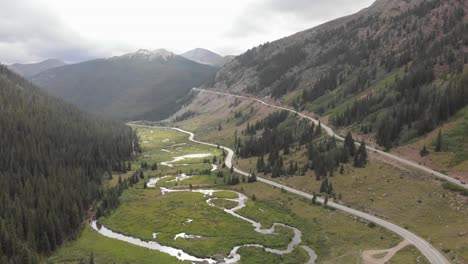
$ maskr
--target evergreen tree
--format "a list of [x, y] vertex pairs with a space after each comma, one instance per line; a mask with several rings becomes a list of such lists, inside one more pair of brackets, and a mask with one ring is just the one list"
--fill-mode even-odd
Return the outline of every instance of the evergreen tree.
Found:
[[257, 181], [257, 177], [255, 172], [253, 172], [248, 179], [248, 182], [251, 183], [255, 182]]
[[284, 147], [283, 152], [284, 155], [289, 155], [290, 153], [289, 145], [287, 143]]
[[94, 258], [94, 254], [92, 251], [89, 259], [89, 264], [95, 264]]
[[322, 128], [321, 122], [320, 119], [317, 127], [315, 131], [315, 137], [316, 137], [320, 136], [322, 131], [321, 132]]
[[322, 181], [320, 187], [320, 193], [328, 193], [329, 183], [328, 177], [325, 177]]
[[345, 138], [344, 145], [344, 147], [348, 152], [351, 156], [354, 156], [355, 152], [355, 143], [353, 138], [351, 132], [348, 132]]
[[265, 170], [265, 164], [263, 155], [257, 159], [257, 171], [260, 172], [264, 172]]
[[288, 173], [289, 175], [293, 175], [294, 173], [294, 166], [292, 160], [290, 160], [289, 163]]
[[42, 232], [40, 243], [40, 245], [39, 249], [40, 249], [42, 253], [47, 254], [49, 254], [51, 251], [51, 247], [50, 242], [48, 236], [46, 232]]
[[429, 152], [426, 147], [424, 144], [423, 149], [420, 150], [420, 156], [423, 157], [428, 155], [429, 153]]
[[360, 168], [366, 167], [368, 155], [367, 157], [367, 151], [366, 146], [364, 141], [362, 141], [360, 146], [354, 158], [354, 166]]
[[437, 152], [441, 152], [442, 148], [442, 136], [441, 129], [439, 129], [438, 135], [437, 137], [435, 151]]

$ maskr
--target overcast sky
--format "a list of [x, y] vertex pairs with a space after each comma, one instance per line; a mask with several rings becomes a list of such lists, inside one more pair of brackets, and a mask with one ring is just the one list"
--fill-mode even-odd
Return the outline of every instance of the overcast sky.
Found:
[[8, 64], [15, 62], [27, 63], [40, 61], [49, 58], [57, 58], [69, 62], [76, 62], [94, 58], [115, 56], [135, 51], [141, 48], [153, 50], [163, 48], [179, 53], [198, 47], [206, 48], [223, 55], [233, 54], [237, 55], [250, 48], [315, 26], [332, 19], [353, 13], [370, 5], [374, 0], [237, 0], [233, 1], [219, 0], [81, 0], [77, 1], [61, 0], [0, 0], [0, 62]]

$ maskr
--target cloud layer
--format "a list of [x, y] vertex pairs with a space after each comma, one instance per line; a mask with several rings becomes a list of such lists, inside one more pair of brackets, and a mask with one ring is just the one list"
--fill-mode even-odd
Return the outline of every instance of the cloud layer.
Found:
[[80, 1], [46, 0], [17, 0], [3, 1], [0, 11], [0, 62], [9, 64], [15, 62], [34, 62], [49, 58], [56, 58], [71, 62], [116, 55], [142, 48], [154, 49], [166, 48], [179, 53], [197, 47], [207, 48], [222, 54], [238, 54], [250, 47], [304, 30], [332, 19], [355, 12], [371, 4], [372, 0], [293, 0], [289, 1], [279, 0], [240, 0], [232, 2], [213, 0], [185, 1], [181, 0], [163, 1], [159, 0], [107, 1], [84, 0]]

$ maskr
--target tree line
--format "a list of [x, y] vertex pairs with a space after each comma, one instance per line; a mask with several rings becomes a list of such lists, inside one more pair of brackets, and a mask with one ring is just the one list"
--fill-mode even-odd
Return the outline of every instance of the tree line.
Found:
[[[272, 178], [290, 175], [303, 175], [310, 169], [314, 169], [317, 181], [329, 176], [333, 176], [341, 165], [352, 161], [355, 167], [365, 167], [367, 163], [367, 155], [365, 142], [361, 142], [360, 147], [356, 149], [356, 145], [352, 137], [351, 133], [347, 133], [344, 143], [337, 143], [334, 138], [328, 138], [322, 135], [322, 130], [320, 122], [317, 126], [314, 123], [302, 120], [297, 123], [293, 122], [294, 126], [288, 126], [289, 118], [296, 121], [296, 117], [284, 112], [275, 112], [253, 125], [248, 124], [246, 129], [241, 132], [245, 139], [237, 138], [237, 133], [235, 133], [236, 155], [242, 158], [257, 157], [256, 168], [258, 173], [271, 174]], [[302, 166], [292, 160], [285, 164], [285, 156], [289, 156], [293, 149], [297, 149], [306, 146], [308, 162]]]
[[79, 233], [80, 226], [92, 204], [103, 196], [101, 183], [105, 175], [114, 167], [131, 159], [134, 152], [133, 146], [138, 145], [136, 133], [130, 128], [113, 121], [105, 120], [80, 112], [75, 107], [48, 96], [30, 83], [9, 70], [4, 66], [0, 66], [0, 162], [0, 263], [39, 263], [39, 254], [48, 255], [67, 240], [75, 238]]

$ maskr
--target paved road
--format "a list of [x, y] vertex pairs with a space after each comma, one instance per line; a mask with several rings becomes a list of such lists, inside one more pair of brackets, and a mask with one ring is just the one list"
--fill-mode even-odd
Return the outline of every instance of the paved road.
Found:
[[[386, 157], [426, 172], [434, 176], [445, 180], [463, 188], [468, 189], [468, 184], [460, 182], [460, 181], [445, 174], [436, 171], [412, 161], [403, 158], [375, 148], [370, 146], [366, 146], [368, 150], [373, 151]], [[311, 117], [299, 112], [292, 109], [287, 108], [270, 104], [267, 103], [259, 99], [249, 97], [214, 91], [196, 88], [192, 89], [197, 91], [213, 93], [221, 95], [230, 96], [245, 99], [252, 100], [267, 106], [291, 112], [309, 120], [318, 125], [319, 121]], [[337, 134], [329, 127], [321, 123], [322, 130], [323, 128], [329, 135], [334, 137], [339, 140], [344, 141], [344, 138]], [[356, 145], [360, 144], [356, 141]]]
[[[326, 205], [359, 217], [384, 227], [406, 239], [421, 251], [432, 264], [446, 264], [450, 263], [445, 257], [426, 241], [418, 236], [405, 229], [380, 218], [374, 216], [348, 207], [329, 201]], [[275, 187], [284, 189], [286, 191], [304, 197], [308, 199], [312, 199], [313, 195], [292, 188], [264, 178], [257, 177], [257, 180]], [[169, 128], [189, 135], [189, 140], [196, 143], [215, 147], [219, 146], [215, 144], [199, 141], [194, 139], [195, 135], [191, 132], [178, 128]], [[227, 147], [221, 146], [220, 147], [228, 152], [225, 162], [226, 166], [229, 168], [233, 167], [232, 161], [234, 154], [233, 150]], [[235, 172], [245, 176], [250, 176], [250, 174], [234, 167]], [[130, 125], [139, 127], [154, 128], [168, 128], [166, 127], [161, 127], [138, 125], [129, 123]], [[317, 197], [317, 202], [323, 203], [325, 201], [321, 198]]]

